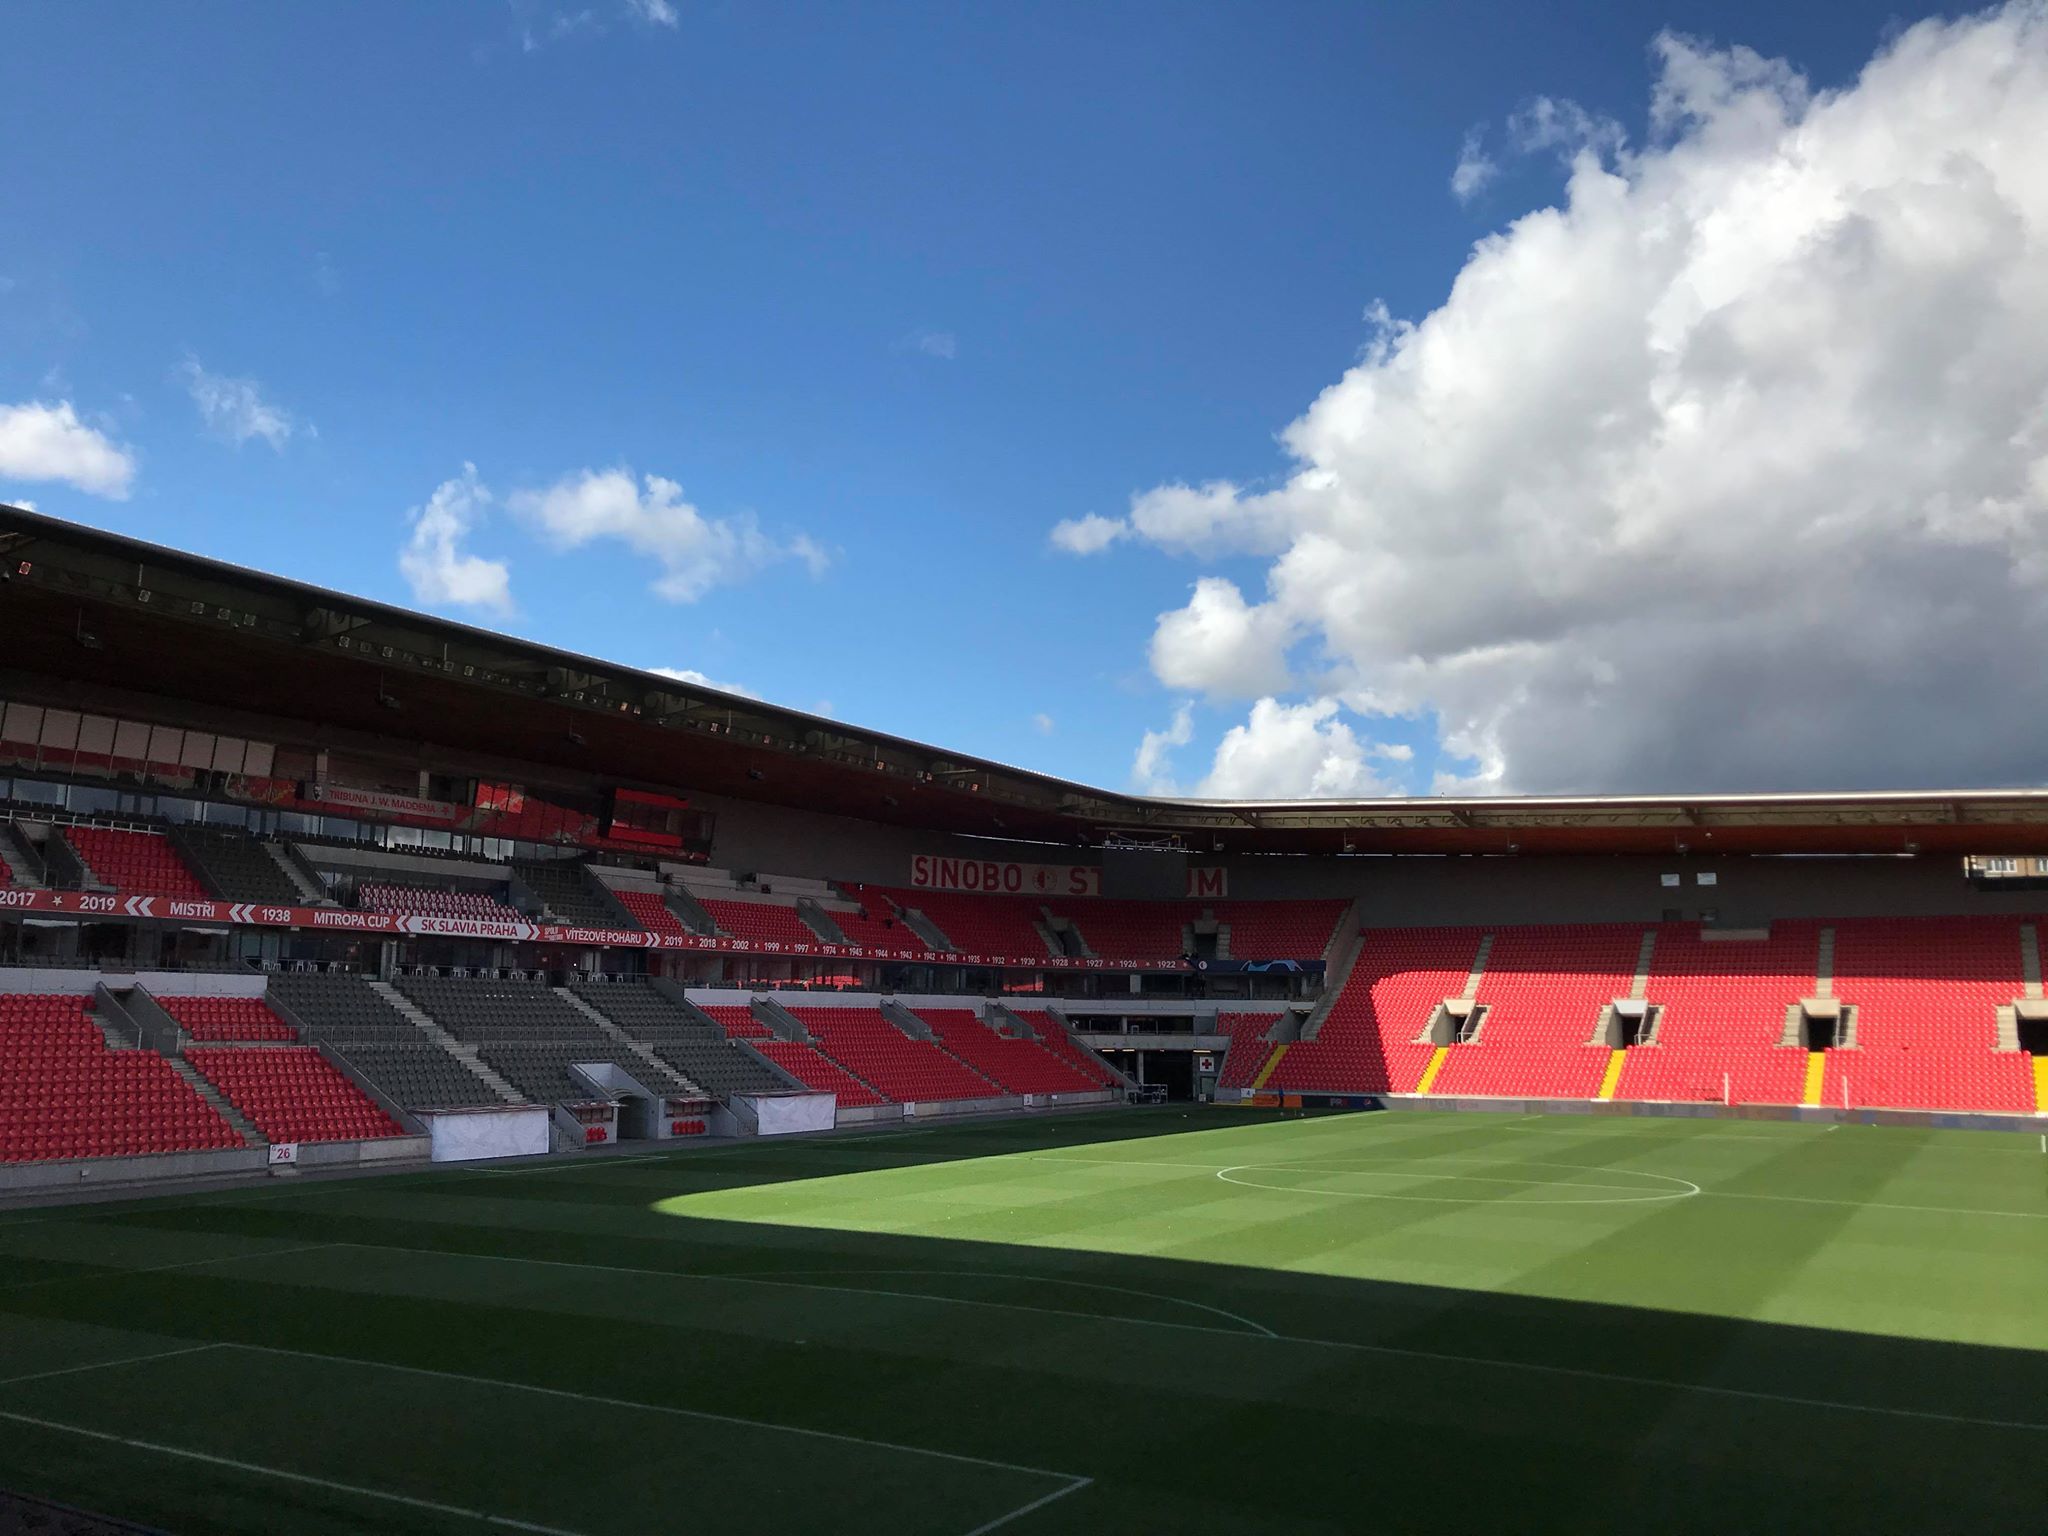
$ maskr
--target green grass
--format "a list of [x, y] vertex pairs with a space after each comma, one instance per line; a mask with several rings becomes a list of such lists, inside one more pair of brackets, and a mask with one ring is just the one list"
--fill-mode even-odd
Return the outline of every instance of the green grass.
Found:
[[472, 1169], [86, 1206], [0, 1217], [0, 1485], [185, 1532], [538, 1531], [775, 1533], [1330, 1532], [1353, 1530], [2043, 1530], [2048, 1522], [2048, 1159], [2036, 1137], [1767, 1123], [1391, 1114], [1296, 1119], [1170, 1110], [1007, 1122], [497, 1171]]

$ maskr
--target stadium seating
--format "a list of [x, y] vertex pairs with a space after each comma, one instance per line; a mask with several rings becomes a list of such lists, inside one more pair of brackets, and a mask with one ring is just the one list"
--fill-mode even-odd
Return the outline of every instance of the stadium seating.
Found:
[[2027, 1112], [2035, 1108], [2031, 1058], [2019, 1051], [1995, 1052], [1996, 1010], [2021, 995], [2024, 985], [2017, 918], [1943, 918], [1845, 921], [1835, 924], [1834, 996], [1856, 1008], [1854, 1048], [1829, 1051], [1825, 1098], [1831, 1105], [1842, 1102], [1841, 1083], [1852, 1105]]
[[876, 892], [900, 906], [916, 907], [945, 935], [954, 952], [1020, 958], [1042, 957], [1052, 953], [1033, 925], [1042, 919], [1042, 903], [1029, 897], [979, 896], [916, 890], [864, 887], [861, 893]]
[[817, 934], [805, 924], [792, 905], [774, 902], [704, 897], [699, 900], [714, 919], [722, 935], [758, 943], [792, 944], [814, 946], [822, 942]]
[[1278, 1020], [1272, 1013], [1219, 1013], [1216, 1020], [1217, 1032], [1227, 1035], [1230, 1041], [1218, 1079], [1218, 1087], [1250, 1089], [1275, 1047], [1265, 1039]]
[[169, 838], [188, 866], [222, 900], [284, 906], [302, 905], [306, 897], [288, 877], [265, 845], [241, 831], [217, 827], [186, 825], [172, 828]]
[[926, 941], [900, 917], [894, 904], [880, 888], [868, 887], [852, 898], [857, 904], [854, 910], [827, 908], [827, 915], [851, 943], [865, 947], [926, 952], [931, 948]]
[[1095, 1083], [1107, 1088], [1118, 1087], [1118, 1079], [1095, 1057], [1071, 1039], [1064, 1028], [1047, 1011], [1012, 1009], [1014, 1015], [1031, 1028], [1042, 1047]]
[[1202, 915], [1202, 906], [1193, 903], [1116, 900], [1086, 900], [1052, 904], [1054, 912], [1070, 920], [1079, 931], [1090, 955], [1108, 958], [1139, 959], [1172, 959], [1193, 952], [1187, 924]]
[[703, 1011], [723, 1028], [729, 1038], [756, 1040], [773, 1038], [773, 1032], [756, 1018], [747, 1005], [713, 1005], [704, 1007]]
[[1001, 1090], [933, 1042], [912, 1039], [874, 1009], [791, 1006], [790, 1010], [828, 1055], [891, 1100], [902, 1102], [957, 1100], [996, 1096]]
[[836, 1093], [839, 1107], [854, 1108], [867, 1107], [888, 1102], [885, 1098], [847, 1072], [844, 1068], [809, 1045], [772, 1038], [754, 1042], [756, 1048], [808, 1088]]
[[357, 975], [286, 973], [269, 978], [268, 995], [305, 1025], [308, 1035], [343, 1057], [390, 1098], [408, 1109], [449, 1108], [500, 1103], [497, 1093]]
[[365, 881], [358, 886], [358, 905], [363, 910], [387, 915], [456, 918], [502, 923], [524, 922], [523, 915], [514, 908], [480, 891]]
[[580, 859], [515, 861], [512, 872], [565, 924], [632, 931], [637, 926], [609, 889], [593, 877]]
[[641, 926], [650, 932], [673, 937], [688, 937], [690, 932], [668, 908], [657, 892], [616, 887], [612, 893]]
[[1229, 957], [1236, 960], [1317, 959], [1324, 955], [1349, 903], [1343, 900], [1297, 900], [1289, 901], [1219, 901], [1208, 904], [1217, 920], [1228, 927]]
[[156, 1051], [112, 1050], [92, 1020], [84, 997], [0, 994], [0, 1163], [233, 1148], [245, 1145], [242, 1138]]
[[64, 837], [98, 882], [128, 893], [157, 895], [180, 899], [211, 900], [209, 892], [185, 864], [164, 834], [80, 825], [61, 829]]
[[602, 1031], [568, 1001], [543, 983], [415, 977], [395, 982], [398, 991], [452, 1035], [475, 1047], [479, 1058], [529, 1098], [539, 1102], [586, 1101], [599, 1095], [568, 1072], [572, 1064], [612, 1062], [652, 1092], [689, 1095], [692, 1086], [669, 1069], [654, 1066]]
[[779, 1092], [789, 1086], [782, 1078], [736, 1044], [722, 1028], [698, 1023], [645, 982], [617, 982], [580, 988], [578, 996], [692, 1082], [721, 1100], [736, 1092]]
[[1614, 1095], [1619, 1100], [1722, 1101], [1725, 1086], [1730, 1102], [1796, 1104], [1802, 1099], [1808, 1052], [1781, 1045], [1787, 1008], [1814, 992], [1819, 934], [1816, 924], [1779, 924], [1767, 939], [1705, 939], [1696, 926], [1670, 924], [1658, 929], [1646, 998], [1662, 1010], [1654, 1044], [1629, 1049]]
[[1438, 1003], [1463, 991], [1482, 936], [1480, 930], [1463, 928], [1369, 929], [1348, 980], [1314, 1038], [1288, 1044], [1266, 1087], [1282, 1091], [1409, 1092], [1415, 1088], [1433, 1052], [1428, 1043], [1416, 1044]]
[[1610, 1052], [1589, 1042], [1605, 1005], [1630, 992], [1644, 929], [1638, 925], [1539, 925], [1497, 929], [1477, 997], [1487, 1008], [1479, 1041], [1452, 1047], [1431, 1091], [1441, 1094], [1593, 1098], [1599, 1090]]
[[1035, 1041], [1000, 1035], [970, 1010], [917, 1009], [918, 1017], [931, 1027], [946, 1050], [1005, 1091], [1018, 1094], [1051, 1094], [1095, 1091], [1102, 1085], [1092, 1076]]
[[290, 1043], [297, 1039], [296, 1033], [259, 998], [241, 997], [203, 997], [164, 995], [154, 999], [194, 1041], [217, 1042], [271, 1042]]
[[308, 1047], [268, 1048], [221, 1047], [189, 1050], [185, 1058], [272, 1142], [309, 1142], [374, 1139], [405, 1134], [401, 1127], [315, 1049]]

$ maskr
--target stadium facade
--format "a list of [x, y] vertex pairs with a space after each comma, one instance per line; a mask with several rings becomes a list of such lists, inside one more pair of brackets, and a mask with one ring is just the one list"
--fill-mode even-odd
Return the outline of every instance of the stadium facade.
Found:
[[[1208, 802], [1116, 794], [8, 508], [0, 509], [0, 998], [12, 1098], [0, 1112], [0, 1179], [103, 1155], [244, 1160], [277, 1146], [317, 1159], [488, 1150], [1106, 1099], [1141, 1087], [1178, 1096], [1704, 1107], [1778, 1113], [1964, 1113], [2018, 1123], [2048, 1108], [2037, 923], [2048, 791]], [[53, 1071], [72, 1085], [59, 1112], [42, 1090]]]

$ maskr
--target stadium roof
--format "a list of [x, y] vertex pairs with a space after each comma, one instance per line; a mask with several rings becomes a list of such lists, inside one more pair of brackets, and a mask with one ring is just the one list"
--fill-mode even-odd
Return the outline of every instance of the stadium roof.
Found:
[[12, 508], [0, 505], [0, 666], [11, 672], [167, 697], [613, 778], [630, 784], [795, 807], [959, 834], [1075, 845], [1116, 841], [1176, 843], [1192, 852], [1357, 853], [1743, 852], [1884, 854], [2048, 851], [2048, 791], [2034, 789], [1821, 794], [1398, 798], [1351, 801], [1191, 801], [1113, 793]]

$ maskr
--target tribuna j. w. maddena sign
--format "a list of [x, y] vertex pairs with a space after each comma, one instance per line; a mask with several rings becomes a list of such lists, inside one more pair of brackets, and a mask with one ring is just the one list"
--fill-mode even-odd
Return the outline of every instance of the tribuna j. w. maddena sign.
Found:
[[1191, 968], [1185, 959], [1048, 956], [1023, 957], [844, 944], [761, 941], [719, 936], [683, 935], [439, 916], [397, 916], [344, 909], [283, 906], [110, 893], [36, 890], [0, 887], [0, 915], [53, 914], [90, 920], [149, 921], [344, 932], [370, 936], [463, 938], [560, 946], [730, 953], [795, 957], [911, 961], [1004, 968], [1181, 971]]

